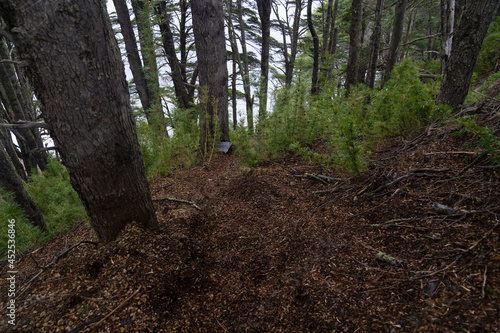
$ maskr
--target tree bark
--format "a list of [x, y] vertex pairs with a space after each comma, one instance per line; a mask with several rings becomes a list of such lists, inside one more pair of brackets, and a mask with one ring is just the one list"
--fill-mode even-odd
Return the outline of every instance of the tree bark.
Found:
[[453, 38], [455, 18], [455, 0], [441, 0], [441, 74], [444, 74], [447, 62], [451, 52]]
[[375, 20], [373, 33], [372, 38], [372, 43], [370, 61], [368, 72], [366, 80], [366, 84], [372, 89], [374, 88], [376, 72], [378, 63], [379, 51], [381, 36], [381, 24], [383, 8], [384, 0], [377, 0], [375, 12]]
[[[193, 19], [193, 26], [199, 72], [199, 96], [201, 107], [201, 121], [200, 144], [203, 157], [208, 157], [209, 149], [208, 144], [210, 140], [216, 140], [229, 141], [228, 104], [228, 84], [227, 55], [225, 42], [224, 19], [221, 0], [192, 0], [191, 4]], [[220, 135], [216, 137], [214, 122], [214, 117], [218, 117], [219, 121]]]
[[15, 170], [3, 146], [2, 140], [0, 140], [0, 186], [5, 190], [12, 193], [14, 201], [18, 204], [25, 213], [30, 223], [38, 227], [43, 231], [47, 231], [47, 226], [41, 213], [24, 187], [23, 182]]
[[394, 21], [392, 34], [389, 47], [389, 53], [384, 74], [383, 79], [383, 84], [385, 84], [390, 78], [391, 73], [397, 61], [399, 46], [401, 42], [403, 32], [404, 18], [407, 2], [409, 0], [399, 0], [396, 4]]
[[134, 220], [143, 227], [156, 227], [157, 223], [152, 203], [134, 123], [127, 83], [118, 47], [105, 8], [100, 0], [33, 0], [21, 2], [14, 0], [3, 0], [0, 4], [0, 12], [13, 36], [21, 58], [29, 62], [28, 68], [36, 95], [41, 104], [45, 121], [52, 126], [51, 135], [59, 149], [60, 156], [69, 173], [71, 182], [86, 208], [92, 226], [102, 241], [112, 241], [126, 225]]
[[440, 90], [437, 99], [440, 103], [447, 104], [454, 108], [462, 104], [466, 98], [476, 62], [485, 36], [494, 14], [500, 4], [497, 0], [478, 0], [476, 1], [467, 1], [463, 10], [461, 19], [455, 30], [451, 52], [447, 62]]
[[260, 85], [259, 104], [259, 118], [260, 120], [264, 119], [267, 113], [268, 88], [269, 74], [269, 63], [270, 41], [270, 30], [271, 22], [270, 18], [271, 14], [271, 0], [257, 0], [258, 10], [261, 24], [262, 36], [261, 65]]
[[353, 0], [351, 10], [351, 21], [349, 31], [350, 40], [349, 49], [349, 54], [347, 66], [346, 85], [347, 90], [349, 91], [351, 86], [356, 85], [359, 81], [358, 77], [359, 63], [361, 44], [360, 39], [361, 31], [363, 0]]
[[308, 0], [307, 9], [307, 24], [313, 40], [313, 62], [311, 90], [311, 94], [314, 95], [318, 93], [318, 81], [319, 59], [319, 39], [314, 26], [312, 19], [312, 0]]

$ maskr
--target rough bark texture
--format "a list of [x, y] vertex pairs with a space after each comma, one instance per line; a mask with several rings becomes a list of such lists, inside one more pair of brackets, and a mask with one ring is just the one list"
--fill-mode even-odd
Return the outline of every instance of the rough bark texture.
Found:
[[38, 227], [43, 231], [47, 231], [47, 227], [42, 215], [33, 201], [24, 187], [23, 182], [15, 170], [3, 146], [2, 140], [0, 140], [0, 186], [5, 190], [12, 193], [14, 200], [24, 211], [30, 223]]
[[403, 31], [404, 17], [406, 10], [407, 0], [399, 0], [396, 4], [394, 21], [393, 26], [389, 48], [389, 52], [386, 66], [383, 78], [383, 83], [386, 83], [390, 78], [391, 73], [397, 61], [399, 46], [401, 42]]
[[127, 223], [134, 221], [144, 227], [153, 227], [157, 225], [130, 105], [128, 89], [120, 54], [105, 10], [100, 0], [47, 1], [34, 0], [21, 3], [14, 0], [3, 0], [0, 4], [0, 11], [15, 39], [21, 58], [29, 62], [28, 69], [32, 76], [33, 86], [44, 111], [43, 117], [52, 128], [51, 135], [59, 149], [63, 164], [67, 167], [72, 184], [85, 206], [92, 226], [102, 241], [112, 241]]
[[455, 30], [452, 49], [445, 70], [440, 91], [436, 99], [441, 103], [448, 104], [454, 108], [463, 103], [467, 95], [475, 64], [478, 56], [481, 49], [482, 43], [492, 19], [493, 15], [500, 4], [497, 0], [479, 0], [475, 1], [468, 1], [463, 10], [461, 19]]
[[359, 60], [361, 45], [360, 38], [361, 34], [362, 12], [363, 0], [353, 0], [351, 10], [351, 20], [349, 32], [350, 39], [349, 50], [349, 54], [347, 67], [346, 82], [346, 88], [349, 90], [351, 86], [358, 84], [358, 78]]
[[[201, 107], [201, 122], [200, 145], [205, 157], [208, 149], [207, 143], [209, 139], [229, 141], [228, 104], [228, 84], [227, 55], [225, 42], [224, 19], [221, 0], [193, 0], [191, 3], [193, 19], [193, 26], [196, 48], [199, 72], [199, 79], [200, 87], [199, 91]], [[216, 116], [219, 120], [219, 129], [220, 133], [214, 138], [214, 125], [213, 121]]]
[[375, 24], [372, 37], [372, 46], [371, 50], [370, 63], [368, 69], [368, 73], [366, 79], [366, 83], [372, 90], [374, 87], [376, 71], [378, 63], [379, 50], [381, 35], [381, 23], [383, 7], [384, 0], [377, 0], [377, 3], [375, 11]]
[[265, 118], [267, 111], [268, 90], [269, 72], [269, 62], [270, 40], [270, 30], [271, 22], [270, 18], [271, 12], [271, 0], [257, 0], [258, 10], [261, 24], [262, 34], [261, 66], [261, 75], [259, 103], [259, 119]]

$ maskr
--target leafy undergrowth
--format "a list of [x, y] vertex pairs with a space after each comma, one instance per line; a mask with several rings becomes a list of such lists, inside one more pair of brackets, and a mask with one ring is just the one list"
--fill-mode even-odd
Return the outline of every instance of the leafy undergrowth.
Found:
[[[411, 142], [393, 139], [374, 153], [367, 171], [360, 177], [332, 174], [293, 156], [251, 169], [239, 166], [235, 153], [217, 156], [209, 166], [197, 166], [170, 177], [157, 179], [150, 185], [160, 223], [160, 230], [148, 233], [131, 224], [116, 241], [105, 246], [78, 242], [95, 240], [91, 231], [84, 223], [39, 250], [18, 257], [16, 328], [9, 326], [4, 314], [0, 322], [0, 331], [45, 332], [413, 332], [496, 332], [500, 330], [500, 255], [499, 251], [500, 171], [481, 156], [476, 138], [469, 134], [455, 135], [458, 124], [441, 128], [431, 128]], [[6, 265], [2, 269], [1, 290], [6, 290]], [[168, 200], [167, 197], [188, 200], [196, 204]], [[319, 142], [313, 149], [326, 149]]]

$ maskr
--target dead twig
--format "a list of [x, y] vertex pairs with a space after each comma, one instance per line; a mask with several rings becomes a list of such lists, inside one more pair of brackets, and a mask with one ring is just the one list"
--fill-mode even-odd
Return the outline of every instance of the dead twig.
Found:
[[60, 260], [66, 256], [67, 256], [70, 251], [82, 244], [91, 244], [95, 246], [99, 245], [98, 244], [94, 242], [90, 241], [81, 241], [70, 247], [57, 256], [48, 264], [44, 266], [41, 266], [40, 271], [26, 283], [20, 288], [20, 293], [16, 296], [19, 298], [26, 292], [34, 281], [46, 270], [57, 263]]
[[452, 262], [445, 267], [439, 270], [438, 270], [426, 275], [417, 277], [413, 279], [418, 279], [430, 277], [445, 271], [452, 267], [461, 258], [467, 253], [471, 251], [473, 249], [481, 242], [489, 237], [493, 232], [500, 224], [500, 220], [499, 222], [497, 218], [496, 220], [496, 224], [477, 241], [471, 246], [462, 253], [455, 258]]
[[138, 294], [142, 287], [141, 285], [134, 293], [122, 302], [116, 307], [106, 315], [100, 320], [98, 322], [90, 324], [92, 325], [96, 325], [97, 326], [101, 324], [103, 322], [115, 312], [121, 308], [122, 307], [135, 296]]
[[456, 178], [460, 177], [461, 176], [469, 169], [473, 166], [480, 162], [482, 160], [488, 155], [486, 154], [488, 153], [484, 152], [477, 157], [468, 165], [461, 170], [455, 177]]
[[485, 289], [487, 278], [487, 272], [488, 268], [486, 265], [485, 270], [483, 276], [482, 293], [482, 299], [486, 298], [485, 297]]
[[396, 184], [405, 179], [408, 178], [414, 174], [415, 173], [411, 172], [398, 178], [386, 184], [381, 186], [372, 192], [375, 193], [380, 192], [386, 188], [391, 187], [391, 186]]
[[169, 201], [183, 203], [189, 204], [191, 205], [195, 208], [201, 211], [202, 209], [197, 205], [194, 202], [182, 199], [178, 199], [169, 197], [163, 197], [161, 198], [157, 198], [152, 200], [155, 201]]

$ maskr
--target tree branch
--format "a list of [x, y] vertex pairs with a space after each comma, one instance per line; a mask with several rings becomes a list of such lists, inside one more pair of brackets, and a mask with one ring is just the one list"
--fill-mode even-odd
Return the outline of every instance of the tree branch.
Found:
[[0, 128], [20, 128], [24, 129], [31, 128], [40, 128], [51, 129], [51, 127], [49, 124], [42, 122], [34, 122], [22, 120], [20, 120], [13, 123], [0, 122]]

